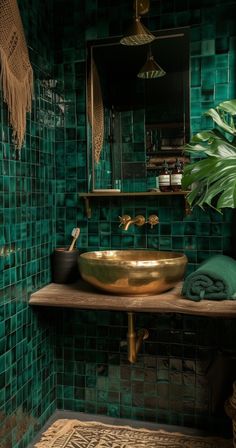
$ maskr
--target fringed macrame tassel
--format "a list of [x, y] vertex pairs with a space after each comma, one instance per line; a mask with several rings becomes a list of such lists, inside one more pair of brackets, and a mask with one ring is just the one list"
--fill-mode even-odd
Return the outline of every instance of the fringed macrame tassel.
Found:
[[91, 65], [91, 69], [89, 74], [88, 85], [88, 114], [89, 122], [92, 128], [92, 146], [95, 163], [99, 163], [100, 159], [100, 155], [102, 150], [104, 137], [104, 111], [102, 93], [101, 85], [98, 71], [94, 60], [92, 60]]
[[59, 419], [61, 420], [58, 420], [49, 427], [43, 434], [39, 443], [34, 444], [34, 448], [49, 448], [55, 445], [56, 441], [64, 436], [70, 435], [73, 430], [75, 426], [78, 426], [78, 420]]
[[3, 93], [3, 100], [7, 103], [9, 114], [9, 122], [13, 130], [13, 141], [16, 149], [21, 149], [24, 139], [26, 128], [26, 112], [31, 112], [31, 107], [33, 92], [33, 71], [30, 65], [23, 81], [17, 79], [10, 69], [7, 57], [4, 51], [0, 47], [0, 64], [1, 68], [0, 77]]

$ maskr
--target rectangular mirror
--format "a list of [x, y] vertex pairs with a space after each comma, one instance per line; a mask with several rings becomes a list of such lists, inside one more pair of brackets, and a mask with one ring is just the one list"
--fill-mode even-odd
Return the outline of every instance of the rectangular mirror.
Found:
[[[121, 45], [118, 39], [105, 39], [88, 42], [87, 110], [88, 126], [87, 138], [88, 148], [89, 191], [110, 190], [119, 189], [124, 192], [144, 192], [155, 186], [155, 181], [163, 161], [167, 160], [170, 168], [177, 158], [184, 159], [182, 149], [185, 143], [189, 138], [189, 28], [165, 30], [155, 32], [156, 39], [149, 45], [129, 46]], [[137, 76], [144, 65], [150, 52], [156, 63], [167, 73], [163, 77], [144, 79]]]

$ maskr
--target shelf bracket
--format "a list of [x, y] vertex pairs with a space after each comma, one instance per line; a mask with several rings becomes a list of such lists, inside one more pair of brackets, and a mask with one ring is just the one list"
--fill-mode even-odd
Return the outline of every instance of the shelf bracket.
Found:
[[89, 198], [87, 196], [83, 196], [85, 204], [85, 212], [88, 219], [91, 218], [92, 214], [92, 210], [90, 205]]

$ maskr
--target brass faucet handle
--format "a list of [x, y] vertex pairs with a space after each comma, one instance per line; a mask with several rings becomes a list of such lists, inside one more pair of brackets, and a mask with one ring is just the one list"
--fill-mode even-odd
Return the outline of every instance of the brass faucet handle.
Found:
[[153, 225], [157, 225], [159, 223], [159, 219], [157, 215], [150, 215], [147, 222], [151, 225], [151, 229], [155, 226]]
[[131, 220], [131, 217], [128, 215], [121, 215], [123, 216], [119, 216], [119, 218], [120, 222], [119, 227], [121, 227]]
[[145, 217], [142, 215], [137, 215], [134, 219], [135, 224], [138, 226], [142, 226], [144, 225], [146, 221], [145, 222]]

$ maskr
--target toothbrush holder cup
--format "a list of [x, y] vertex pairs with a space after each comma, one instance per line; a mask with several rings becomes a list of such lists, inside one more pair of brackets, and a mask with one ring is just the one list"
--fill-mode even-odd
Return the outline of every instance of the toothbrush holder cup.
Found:
[[62, 284], [72, 283], [78, 280], [80, 276], [78, 268], [78, 258], [80, 251], [77, 249], [70, 251], [66, 248], [56, 248], [53, 253], [51, 258], [52, 262], [52, 282]]

